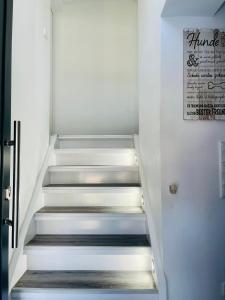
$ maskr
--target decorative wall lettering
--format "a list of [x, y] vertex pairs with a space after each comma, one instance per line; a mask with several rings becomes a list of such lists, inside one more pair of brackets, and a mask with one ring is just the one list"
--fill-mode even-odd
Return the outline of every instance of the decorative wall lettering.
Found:
[[211, 29], [188, 29], [184, 31], [184, 120], [225, 120], [225, 30]]

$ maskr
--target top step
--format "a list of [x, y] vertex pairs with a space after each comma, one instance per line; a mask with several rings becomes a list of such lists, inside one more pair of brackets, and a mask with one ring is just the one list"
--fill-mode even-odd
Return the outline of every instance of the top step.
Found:
[[63, 136], [59, 135], [57, 138], [56, 144], [55, 145], [55, 149], [68, 149], [89, 148], [102, 148], [100, 149], [107, 148], [123, 148], [121, 149], [128, 148], [134, 148], [134, 139], [132, 135], [89, 135], [91, 136], [86, 135], [82, 136], [76, 135], [67, 135]]

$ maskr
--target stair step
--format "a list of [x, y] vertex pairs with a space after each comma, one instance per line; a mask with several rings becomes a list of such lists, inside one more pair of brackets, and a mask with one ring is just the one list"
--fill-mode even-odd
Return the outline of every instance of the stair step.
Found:
[[139, 171], [138, 166], [53, 166], [49, 167], [44, 182], [44, 186], [53, 185], [109, 185], [115, 185], [120, 184], [124, 185], [128, 184], [137, 186], [140, 185]]
[[118, 299], [144, 300], [148, 299], [150, 300], [157, 299], [158, 292], [155, 287], [154, 281], [151, 272], [125, 272], [105, 271], [107, 272], [95, 271], [27, 271], [16, 285], [12, 292], [12, 299], [16, 299], [35, 300], [39, 299], [50, 300], [70, 300], [74, 299], [101, 300], [120, 300]]
[[55, 187], [52, 186], [48, 187], [44, 187], [43, 189], [45, 201], [46, 206], [113, 206], [141, 206], [142, 203], [141, 190], [139, 187], [85, 187]]
[[134, 140], [132, 135], [115, 135], [91, 136], [83, 135], [85, 136], [78, 136], [68, 135], [66, 136], [58, 136], [55, 147], [57, 149], [63, 149], [90, 148], [106, 148], [104, 149], [111, 148], [134, 148]]
[[146, 234], [146, 218], [141, 207], [67, 207], [53, 207], [44, 207], [35, 214], [37, 234]]
[[106, 272], [84, 271], [27, 271], [16, 285], [15, 288], [41, 288], [45, 289], [47, 288], [52, 289], [57, 288], [68, 289], [90, 289], [113, 290], [117, 291], [126, 290], [143, 290], [147, 291], [151, 290], [155, 290], [154, 283], [152, 276], [150, 272]]
[[67, 165], [71, 166], [76, 165], [85, 166], [96, 166], [101, 165], [110, 166], [114, 165], [127, 166], [137, 165], [137, 161], [134, 147], [133, 148], [115, 149], [99, 148], [80, 148], [76, 149], [55, 149], [54, 151], [55, 165], [62, 165], [66, 166]]
[[95, 214], [114, 214], [112, 213], [119, 214], [138, 214], [143, 213], [143, 209], [140, 207], [109, 207], [111, 206], [103, 207], [104, 206], [98, 207], [97, 206], [91, 207], [77, 207], [71, 206], [73, 207], [65, 206], [46, 206], [41, 209], [36, 213], [39, 214], [67, 214], [83, 214], [85, 213], [90, 214], [94, 213]]
[[36, 235], [25, 247], [38, 246], [52, 246], [63, 247], [67, 246], [74, 247], [80, 247], [78, 246], [85, 247], [83, 246], [96, 247], [150, 247], [150, 244], [148, 240], [146, 235]]
[[151, 270], [151, 260], [152, 256], [150, 245], [145, 235], [38, 235], [25, 246], [25, 253], [27, 256], [28, 270], [99, 270], [142, 271]]
[[127, 188], [132, 187], [139, 188], [141, 187], [140, 183], [89, 183], [67, 184], [63, 183], [65, 184], [44, 184], [43, 188], [115, 188]]
[[139, 169], [137, 163], [133, 136], [59, 136], [55, 145], [53, 163], [48, 169], [43, 184], [45, 206], [35, 214], [36, 236], [26, 244], [24, 252], [27, 257], [27, 266], [28, 270], [19, 281], [12, 291], [12, 300], [105, 300], [158, 300], [159, 296], [152, 275], [152, 254], [150, 241], [148, 240], [146, 226], [146, 217], [142, 208], [142, 195], [140, 183]]

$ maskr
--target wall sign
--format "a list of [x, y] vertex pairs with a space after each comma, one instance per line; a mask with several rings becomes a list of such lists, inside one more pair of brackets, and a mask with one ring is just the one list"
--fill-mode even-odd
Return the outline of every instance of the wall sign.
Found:
[[211, 29], [189, 29], [184, 31], [184, 120], [225, 120], [225, 30]]

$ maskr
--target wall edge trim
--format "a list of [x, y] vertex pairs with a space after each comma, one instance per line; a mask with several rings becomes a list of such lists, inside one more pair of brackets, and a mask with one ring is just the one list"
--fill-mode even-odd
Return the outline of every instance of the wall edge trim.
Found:
[[134, 135], [134, 141], [139, 168], [142, 190], [143, 196], [145, 200], [144, 205], [144, 209], [146, 214], [147, 222], [148, 226], [147, 227], [148, 233], [151, 239], [151, 243], [152, 251], [155, 262], [155, 267], [157, 279], [157, 287], [159, 291], [159, 299], [162, 300], [166, 300], [168, 299], [167, 288], [167, 282], [165, 274], [161, 257], [161, 254], [159, 245], [157, 241], [156, 234], [155, 225], [153, 221], [153, 217], [152, 213], [150, 197], [149, 194], [145, 178], [145, 174], [142, 162], [140, 149], [139, 142], [139, 137], [138, 135]]
[[19, 262], [20, 257], [23, 255], [24, 245], [27, 233], [34, 214], [37, 201], [39, 198], [40, 193], [42, 193], [42, 184], [48, 167], [53, 153], [55, 142], [56, 144], [57, 135], [54, 135], [50, 137], [50, 139], [49, 146], [48, 146], [44, 159], [37, 176], [32, 194], [27, 210], [25, 216], [25, 218], [22, 223], [19, 230], [19, 243], [18, 248], [14, 250], [11, 259], [9, 263], [9, 280], [10, 292], [13, 287], [14, 282], [13, 284], [14, 275], [17, 266]]

